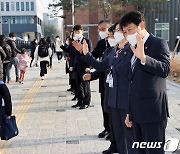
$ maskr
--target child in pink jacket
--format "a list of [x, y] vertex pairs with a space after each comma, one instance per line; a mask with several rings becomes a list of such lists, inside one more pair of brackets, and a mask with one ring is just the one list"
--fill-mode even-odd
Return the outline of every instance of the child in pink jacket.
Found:
[[29, 57], [26, 53], [26, 49], [24, 48], [23, 48], [21, 54], [17, 54], [17, 57], [19, 61], [18, 63], [18, 67], [20, 71], [20, 74], [19, 83], [23, 83], [22, 84], [24, 83], [24, 78], [26, 71], [26, 67], [27, 69], [29, 61]]

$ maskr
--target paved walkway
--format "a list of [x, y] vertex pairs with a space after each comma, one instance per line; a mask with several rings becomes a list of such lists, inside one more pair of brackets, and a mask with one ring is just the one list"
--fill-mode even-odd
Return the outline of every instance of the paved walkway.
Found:
[[[57, 59], [54, 59], [54, 65], [53, 69], [49, 69], [44, 81], [40, 80], [39, 75], [39, 68], [35, 67], [33, 68], [29, 68], [27, 72], [25, 84], [13, 83], [8, 86], [10, 89], [12, 95], [13, 105], [13, 113], [16, 115], [20, 134], [7, 142], [3, 141], [0, 141], [0, 154], [76, 154], [87, 154], [100, 153], [109, 147], [109, 141], [97, 138], [98, 133], [103, 130], [102, 123], [102, 116], [100, 104], [100, 97], [98, 91], [98, 81], [91, 82], [92, 98], [91, 107], [85, 110], [73, 109], [71, 107], [75, 102], [70, 100], [74, 97], [70, 93], [65, 90], [69, 88], [68, 83], [68, 75], [65, 74], [65, 68], [64, 70], [65, 62], [57, 63]], [[168, 86], [167, 87], [168, 91], [170, 111], [171, 117], [168, 122], [167, 133], [166, 137], [168, 138], [173, 137], [180, 138], [180, 86], [176, 84], [168, 82]], [[14, 74], [12, 71], [12, 77]]]

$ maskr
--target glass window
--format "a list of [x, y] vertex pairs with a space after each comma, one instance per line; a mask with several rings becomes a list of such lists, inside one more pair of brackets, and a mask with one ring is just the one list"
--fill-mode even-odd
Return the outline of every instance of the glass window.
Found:
[[27, 11], [31, 10], [29, 8], [29, 2], [26, 2], [26, 11]]
[[19, 2], [16, 2], [16, 11], [20, 11], [20, 7]]
[[4, 2], [1, 2], [1, 11], [4, 11]]
[[31, 2], [31, 11], [34, 11], [34, 2]]
[[24, 11], [24, 2], [21, 2], [21, 11]]
[[11, 11], [15, 11], [15, 3], [13, 2], [11, 2]]
[[169, 23], [155, 23], [155, 36], [160, 37], [167, 41], [169, 41]]
[[9, 2], [6, 2], [6, 11], [10, 11]]
[[87, 26], [83, 26], [84, 32], [83, 36], [86, 38], [89, 38], [89, 27]]

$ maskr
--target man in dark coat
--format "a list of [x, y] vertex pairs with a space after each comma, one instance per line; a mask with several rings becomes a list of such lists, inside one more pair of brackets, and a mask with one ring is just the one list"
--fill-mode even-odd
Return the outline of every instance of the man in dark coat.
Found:
[[[166, 41], [160, 38], [158, 38], [147, 32], [145, 24], [144, 16], [140, 12], [136, 11], [132, 11], [123, 16], [120, 23], [124, 33], [127, 37], [127, 39], [131, 45], [131, 49], [134, 54], [131, 59], [131, 63], [129, 69], [129, 109], [128, 114], [125, 121], [127, 126], [133, 128], [133, 132], [136, 142], [145, 143], [142, 148], [137, 148], [137, 154], [165, 154], [163, 149], [165, 141], [165, 130], [167, 123], [167, 119], [169, 115], [168, 108], [168, 102], [166, 88], [166, 78], [170, 71], [170, 66], [169, 49]], [[156, 142], [160, 143], [161, 147], [150, 148], [146, 147], [148, 142]]]

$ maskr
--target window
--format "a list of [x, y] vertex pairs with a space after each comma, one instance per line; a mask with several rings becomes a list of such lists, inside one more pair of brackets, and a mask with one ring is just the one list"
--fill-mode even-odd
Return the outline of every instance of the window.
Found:
[[16, 2], [16, 11], [20, 11], [20, 7], [19, 2]]
[[34, 2], [31, 2], [31, 11], [34, 11]]
[[13, 2], [11, 2], [11, 11], [15, 11], [15, 3]]
[[167, 41], [169, 41], [169, 23], [155, 23], [155, 36], [160, 37]]
[[1, 11], [4, 11], [4, 2], [1, 2]]
[[26, 11], [27, 11], [31, 10], [29, 8], [29, 2], [26, 2]]
[[21, 11], [24, 11], [24, 2], [21, 2]]
[[10, 11], [9, 2], [6, 2], [6, 11]]
[[89, 27], [88, 26], [84, 26], [83, 28], [84, 30], [84, 34], [82, 35], [86, 38], [89, 38]]

